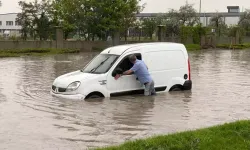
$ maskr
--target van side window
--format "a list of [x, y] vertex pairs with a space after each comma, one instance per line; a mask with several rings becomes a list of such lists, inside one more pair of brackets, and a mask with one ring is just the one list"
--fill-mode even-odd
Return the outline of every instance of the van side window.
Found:
[[[133, 65], [129, 60], [128, 56], [126, 56], [116, 68], [120, 68], [124, 71], [126, 71], [132, 68], [133, 66]], [[141, 60], [142, 58], [141, 54], [135, 54], [137, 58], [137, 59]]]

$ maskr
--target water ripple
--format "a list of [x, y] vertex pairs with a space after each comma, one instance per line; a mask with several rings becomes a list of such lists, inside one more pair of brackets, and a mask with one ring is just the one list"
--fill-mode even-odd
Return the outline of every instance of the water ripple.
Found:
[[84, 53], [80, 55], [60, 55], [45, 57], [28, 57], [0, 59], [1, 64], [0, 69], [1, 74], [0, 81], [0, 149], [32, 149], [35, 145], [37, 149], [80, 149], [104, 146], [116, 144], [129, 140], [148, 137], [157, 134], [164, 134], [209, 126], [240, 119], [249, 119], [250, 113], [249, 93], [250, 81], [248, 74], [250, 74], [250, 51], [217, 51], [210, 50], [190, 53], [191, 66], [193, 85], [193, 90], [184, 92], [160, 93], [155, 97], [133, 96], [127, 96], [108, 99], [100, 99], [93, 101], [77, 101], [54, 98], [49, 93], [51, 84], [56, 77], [63, 74], [83, 68], [86, 63], [94, 57], [97, 53]]

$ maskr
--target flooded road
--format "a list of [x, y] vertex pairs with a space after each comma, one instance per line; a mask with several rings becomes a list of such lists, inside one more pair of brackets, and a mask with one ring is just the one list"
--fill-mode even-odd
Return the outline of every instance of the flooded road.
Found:
[[76, 150], [118, 144], [128, 140], [143, 138], [157, 134], [164, 134], [191, 129], [210, 126], [240, 119], [250, 119], [250, 51], [205, 51], [203, 52], [193, 52], [189, 54], [190, 56], [193, 85], [192, 91], [168, 93], [163, 93], [159, 94], [155, 97], [131, 96], [122, 97], [107, 99], [100, 101], [76, 101], [54, 98], [49, 93], [52, 82], [59, 75], [80, 69], [97, 54], [93, 53], [83, 53], [79, 55], [63, 55], [44, 57], [0, 58], [0, 149], [17, 150], [31, 150], [35, 149], [39, 150], [44, 149]]

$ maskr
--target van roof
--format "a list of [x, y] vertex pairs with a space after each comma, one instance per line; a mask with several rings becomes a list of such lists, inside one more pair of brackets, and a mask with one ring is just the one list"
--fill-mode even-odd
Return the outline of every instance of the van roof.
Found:
[[159, 46], [168, 48], [173, 47], [179, 47], [184, 48], [184, 45], [180, 43], [164, 42], [152, 42], [150, 43], [140, 43], [130, 44], [126, 44], [110, 47], [102, 51], [101, 53], [106, 54], [113, 54], [120, 55], [124, 53], [125, 51], [130, 50], [132, 51], [137, 49], [140, 48], [150, 46]]

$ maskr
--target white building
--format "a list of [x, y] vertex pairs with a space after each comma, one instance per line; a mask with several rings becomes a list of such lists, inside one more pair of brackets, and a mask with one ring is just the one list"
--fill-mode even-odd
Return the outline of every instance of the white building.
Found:
[[18, 23], [16, 20], [17, 16], [17, 13], [9, 13], [5, 14], [0, 14], [0, 35], [3, 36], [20, 36], [21, 34], [21, 28], [22, 28]]
[[[205, 13], [197, 14], [198, 17], [200, 14], [200, 19], [203, 26], [208, 26], [210, 24], [210, 20], [213, 16], [218, 15], [222, 16], [225, 23], [226, 24], [229, 26], [233, 25], [237, 25], [240, 19], [240, 15], [243, 13], [239, 11], [239, 6], [227, 6], [228, 12], [218, 12]], [[159, 15], [162, 15], [162, 13], [141, 13], [136, 15], [138, 19], [140, 18], [151, 17], [155, 17]]]

